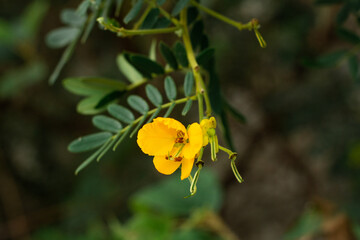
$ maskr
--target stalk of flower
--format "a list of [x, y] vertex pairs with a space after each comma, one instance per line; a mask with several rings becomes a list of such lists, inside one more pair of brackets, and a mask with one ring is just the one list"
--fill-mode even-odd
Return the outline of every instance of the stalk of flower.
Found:
[[155, 167], [160, 173], [169, 175], [176, 171], [181, 165], [181, 180], [187, 178], [190, 174], [193, 167], [195, 158], [203, 145], [203, 132], [199, 123], [193, 123], [186, 130], [185, 126], [175, 119], [158, 117], [150, 123], [146, 124], [138, 131], [137, 142], [142, 151], [150, 156], [154, 156], [153, 161]]

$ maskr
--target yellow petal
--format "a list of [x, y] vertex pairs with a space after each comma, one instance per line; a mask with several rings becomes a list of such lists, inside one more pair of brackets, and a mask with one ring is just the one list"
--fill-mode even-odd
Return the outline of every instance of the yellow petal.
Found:
[[169, 175], [176, 171], [176, 169], [180, 167], [181, 162], [177, 162], [170, 160], [168, 160], [164, 157], [166, 156], [155, 156], [153, 160], [154, 165], [157, 170], [158, 171], [163, 174], [168, 175]]
[[182, 163], [181, 168], [181, 180], [186, 179], [190, 174], [193, 167], [194, 162], [194, 158], [190, 158], [190, 159], [185, 158], [180, 162]]
[[160, 122], [153, 122], [144, 125], [139, 131], [137, 137], [137, 142], [142, 151], [147, 154], [152, 156], [159, 155], [165, 156], [172, 150], [174, 143], [175, 145], [175, 140], [177, 136], [177, 129], [170, 128], [166, 125]]
[[194, 124], [191, 124], [188, 130], [189, 141], [184, 147], [182, 151], [182, 154], [184, 154], [184, 157], [188, 159], [194, 158], [195, 156], [200, 150], [203, 144], [203, 134], [201, 126], [197, 123], [192, 123]]
[[157, 118], [153, 119], [154, 123], [158, 123], [163, 124], [168, 127], [168, 128], [173, 129], [177, 131], [181, 131], [185, 134], [185, 138], [187, 138], [187, 135], [185, 126], [180, 122], [172, 118], [166, 118], [159, 117]]

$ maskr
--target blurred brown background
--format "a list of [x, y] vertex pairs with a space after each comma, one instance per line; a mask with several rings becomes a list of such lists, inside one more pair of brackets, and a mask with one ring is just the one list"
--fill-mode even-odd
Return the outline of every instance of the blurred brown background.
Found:
[[[355, 239], [359, 236], [360, 204], [360, 154], [359, 81], [352, 78], [345, 60], [332, 67], [318, 69], [305, 66], [303, 61], [337, 49], [355, 47], [336, 36], [336, 17], [343, 3], [332, 5], [318, 5], [311, 1], [228, 0], [224, 1], [206, 1], [206, 5], [231, 18], [246, 22], [255, 16], [261, 23], [261, 32], [268, 44], [267, 49], [260, 48], [253, 33], [236, 29], [204, 14], [205, 30], [216, 51], [217, 68], [225, 98], [246, 117], [248, 123], [242, 124], [229, 114], [230, 124], [236, 150], [239, 154], [238, 167], [245, 180], [245, 184], [237, 184], [225, 155], [218, 162], [206, 164], [219, 176], [223, 197], [221, 208], [218, 214], [230, 231], [240, 239], [253, 240], [299, 239], [288, 234], [303, 221], [309, 220], [308, 228], [320, 224], [315, 230], [304, 231], [303, 239]], [[38, 14], [25, 18], [28, 7], [35, 1], [1, 0], [0, 7], [0, 239], [56, 239], [45, 234], [48, 229], [59, 229], [70, 236], [83, 233], [93, 220], [115, 216], [125, 223], [131, 215], [128, 205], [128, 197], [142, 187], [164, 178], [154, 170], [151, 160], [144, 157], [131, 138], [117, 152], [108, 154], [99, 164], [92, 164], [78, 176], [74, 176], [74, 170], [87, 155], [68, 153], [67, 146], [71, 140], [94, 131], [90, 117], [77, 114], [75, 107], [79, 99], [62, 88], [61, 79], [70, 76], [101, 76], [123, 79], [115, 63], [116, 55], [125, 49], [134, 52], [147, 53], [151, 37], [123, 39], [95, 26], [86, 44], [80, 44], [54, 86], [48, 86], [47, 80], [63, 51], [51, 49], [44, 44], [44, 37], [49, 31], [62, 25], [59, 19], [60, 11], [65, 8], [76, 8], [80, 1], [39, 1]], [[355, 32], [359, 30], [356, 18], [351, 15], [343, 25]], [[35, 27], [25, 26], [29, 19], [40, 17]], [[160, 36], [162, 40], [171, 43], [174, 37]], [[308, 214], [321, 217], [321, 221], [315, 221]], [[91, 239], [112, 239], [102, 236]], [[87, 239], [67, 237], [68, 239]]]

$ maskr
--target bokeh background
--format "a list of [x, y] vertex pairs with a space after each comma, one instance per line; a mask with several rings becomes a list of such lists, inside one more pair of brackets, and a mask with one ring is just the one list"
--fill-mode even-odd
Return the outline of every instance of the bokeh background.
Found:
[[[236, 29], [204, 14], [205, 31], [216, 50], [216, 66], [225, 98], [247, 118], [245, 124], [229, 114], [230, 126], [235, 148], [239, 155], [237, 165], [246, 182], [240, 185], [232, 174], [229, 161], [224, 153], [215, 164], [208, 159], [199, 181], [198, 194], [187, 200], [188, 182], [180, 183], [179, 176], [169, 177], [161, 175], [153, 168], [152, 161], [141, 152], [133, 139], [129, 139], [115, 152], [107, 154], [99, 163], [93, 163], [76, 177], [73, 172], [88, 154], [72, 154], [67, 151], [67, 146], [74, 138], [94, 132], [90, 117], [76, 113], [76, 105], [80, 98], [66, 91], [60, 81], [68, 76], [101, 76], [124, 80], [115, 63], [116, 56], [124, 50], [147, 54], [152, 37], [117, 38], [114, 34], [95, 27], [86, 43], [78, 45], [73, 56], [61, 73], [58, 81], [50, 87], [48, 79], [64, 50], [47, 48], [44, 40], [47, 33], [63, 25], [58, 17], [62, 9], [77, 7], [81, 1], [69, 0], [0, 0], [0, 239], [235, 239], [258, 240], [297, 239], [360, 239], [360, 90], [356, 67], [349, 68], [346, 56], [335, 60], [318, 57], [340, 49], [350, 49], [357, 60], [358, 44], [344, 40], [337, 33], [339, 11], [343, 11], [344, 1], [330, 1], [338, 4], [318, 4], [310, 0], [269, 0], [205, 1], [207, 6], [232, 18], [245, 22], [254, 17], [261, 22], [261, 32], [268, 44], [267, 49], [260, 48], [253, 33]], [[351, 14], [341, 24], [355, 33], [359, 31], [356, 14]], [[175, 115], [185, 122], [196, 121], [196, 108], [187, 119], [180, 118], [179, 108]], [[156, 38], [171, 44], [175, 37], [163, 35]], [[126, 4], [120, 15], [125, 16], [130, 4]]]

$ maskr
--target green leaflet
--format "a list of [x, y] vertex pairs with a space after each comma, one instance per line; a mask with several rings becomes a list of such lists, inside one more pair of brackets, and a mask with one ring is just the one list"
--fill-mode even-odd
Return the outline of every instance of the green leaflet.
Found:
[[152, 78], [152, 75], [155, 74], [163, 74], [165, 73], [164, 69], [161, 65], [154, 61], [153, 61], [145, 56], [137, 54], [134, 54], [129, 56], [128, 60], [131, 60], [129, 61], [144, 77], [148, 78]]
[[63, 86], [69, 91], [75, 94], [83, 96], [88, 96], [98, 94], [104, 94], [113, 91], [117, 90], [118, 91], [125, 91], [127, 86], [125, 83], [117, 80], [108, 79], [104, 78], [88, 77], [84, 77], [80, 78], [67, 78], [63, 80]]
[[73, 9], [65, 9], [61, 11], [60, 18], [62, 22], [63, 23], [71, 26], [74, 27], [80, 28], [85, 22], [86, 21], [86, 17], [85, 16], [80, 14], [77, 10]]
[[128, 104], [135, 110], [139, 112], [139, 113], [144, 115], [145, 114], [149, 111], [149, 107], [147, 103], [142, 97], [136, 95], [132, 95], [127, 98], [127, 100]]
[[140, 25], [140, 29], [149, 29], [153, 28], [159, 16], [160, 11], [159, 10], [158, 8], [154, 8], [150, 10], [150, 11], [145, 18], [141, 26]]
[[199, 53], [199, 54], [196, 58], [197, 61], [199, 65], [204, 67], [205, 66], [214, 58], [215, 53], [215, 49], [213, 48], [206, 48], [206, 49]]
[[66, 46], [76, 39], [80, 33], [80, 32], [79, 28], [71, 27], [62, 27], [53, 30], [46, 35], [45, 41], [47, 45], [48, 46], [52, 48], [61, 48]]
[[101, 107], [97, 107], [99, 102], [103, 99], [104, 96], [102, 95], [93, 95], [91, 96], [86, 98], [80, 101], [77, 105], [77, 112], [81, 114], [87, 115], [91, 115], [99, 113], [104, 111], [106, 108], [105, 106]]
[[131, 124], [135, 119], [135, 118], [132, 112], [128, 109], [122, 106], [116, 104], [112, 104], [107, 107], [109, 114], [125, 123]]
[[176, 99], [177, 93], [177, 89], [175, 84], [174, 81], [171, 76], [167, 76], [164, 81], [164, 86], [167, 97], [170, 101], [172, 101]]
[[131, 83], [138, 83], [144, 81], [142, 75], [137, 71], [135, 67], [130, 64], [127, 59], [126, 59], [124, 54], [119, 54], [117, 57], [116, 62], [117, 60], [117, 65], [119, 69]]
[[173, 16], [177, 16], [181, 11], [181, 10], [185, 8], [189, 1], [190, 0], [178, 0], [172, 11], [171, 15]]
[[68, 149], [71, 152], [77, 153], [78, 152], [83, 152], [91, 150], [100, 146], [106, 142], [111, 136], [112, 138], [112, 134], [108, 132], [102, 132], [93, 134], [81, 137], [73, 141], [69, 144]]
[[174, 54], [170, 47], [163, 42], [160, 42], [159, 47], [160, 47], [160, 51], [163, 57], [170, 66], [172, 69], [176, 70], [178, 67], [178, 63]]
[[184, 45], [180, 42], [176, 42], [173, 47], [173, 51], [175, 55], [178, 62], [184, 67], [188, 67], [189, 63], [188, 62], [186, 51]]
[[110, 117], [108, 117], [104, 115], [93, 116], [92, 121], [93, 125], [101, 130], [106, 131], [114, 132], [115, 133], [119, 132], [122, 128], [122, 126], [120, 122]]
[[151, 84], [147, 84], [145, 88], [147, 97], [151, 101], [154, 106], [159, 107], [162, 103], [163, 101], [162, 96], [158, 89], [152, 85]]
[[143, 0], [137, 0], [137, 1], [132, 8], [128, 13], [123, 20], [125, 24], [127, 24], [135, 18], [139, 13], [141, 9], [143, 4]]
[[191, 108], [193, 101], [192, 99], [189, 99], [186, 103], [183, 109], [182, 114], [184, 116], [188, 113]]
[[192, 72], [187, 72], [185, 76], [184, 83], [184, 93], [186, 97], [189, 97], [191, 94], [193, 89], [194, 83], [194, 78]]

